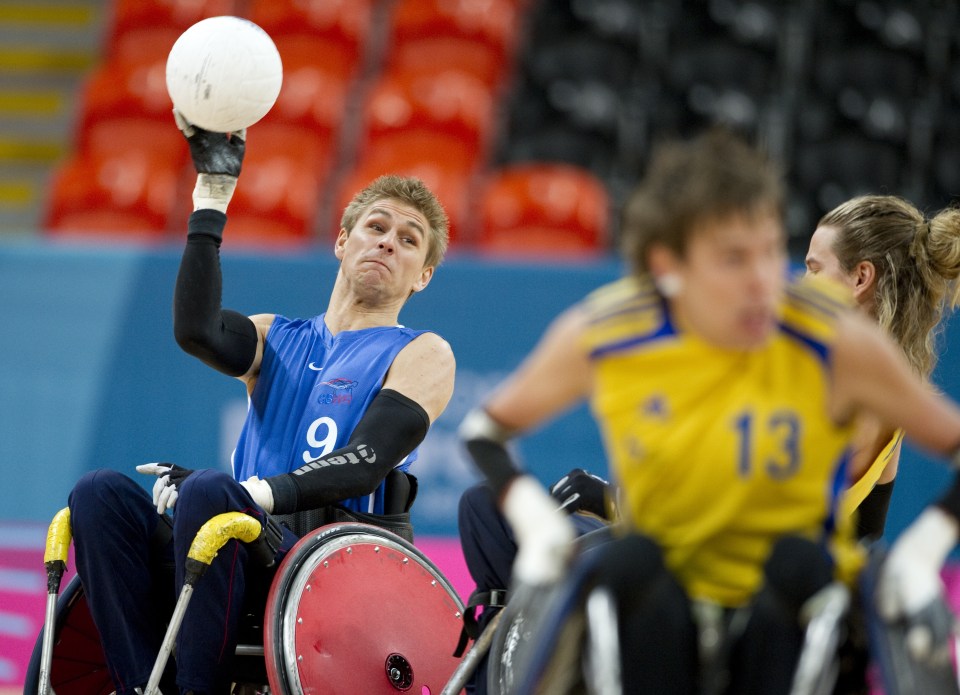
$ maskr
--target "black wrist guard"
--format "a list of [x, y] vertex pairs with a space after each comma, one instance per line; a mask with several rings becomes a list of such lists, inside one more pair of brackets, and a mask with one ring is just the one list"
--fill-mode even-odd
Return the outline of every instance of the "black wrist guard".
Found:
[[477, 467], [486, 478], [498, 501], [508, 485], [520, 472], [506, 448], [506, 443], [513, 434], [490, 417], [482, 407], [478, 407], [468, 413], [460, 425], [458, 432], [467, 450]]
[[219, 247], [226, 218], [224, 214], [216, 210], [202, 209], [192, 213], [189, 218], [187, 243], [182, 257], [174, 294], [174, 333], [176, 341], [185, 352], [195, 356], [216, 369], [231, 376], [239, 376], [246, 373], [255, 358], [259, 338], [253, 322], [245, 315], [221, 308], [222, 282], [219, 255]]

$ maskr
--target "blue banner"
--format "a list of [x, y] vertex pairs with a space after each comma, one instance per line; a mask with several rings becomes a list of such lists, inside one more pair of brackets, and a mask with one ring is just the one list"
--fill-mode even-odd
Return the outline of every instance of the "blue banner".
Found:
[[[32, 243], [0, 245], [0, 305], [5, 321], [0, 356], [0, 521], [48, 521], [65, 503], [74, 481], [87, 470], [103, 466], [133, 473], [134, 465], [151, 461], [172, 461], [188, 467], [228, 467], [229, 457], [247, 406], [243, 384], [216, 372], [181, 351], [172, 336], [172, 292], [182, 247], [96, 249]], [[432, 427], [414, 471], [422, 483], [413, 516], [419, 534], [455, 535], [459, 493], [478, 478], [454, 434], [463, 415], [521, 361], [559, 311], [622, 272], [614, 259], [568, 264], [507, 263], [478, 258], [452, 257], [439, 269], [429, 289], [412, 298], [400, 316], [406, 326], [434, 329], [452, 344], [458, 363], [455, 393], [447, 410]], [[247, 314], [278, 313], [296, 318], [323, 312], [338, 268], [332, 253], [315, 250], [295, 255], [244, 254], [224, 249], [224, 305]], [[517, 442], [517, 452], [524, 465], [547, 484], [577, 465], [600, 472], [606, 469], [597, 429], [583, 406]], [[897, 533], [947, 481], [948, 467], [907, 447], [891, 508], [888, 535]], [[960, 347], [960, 330], [949, 328], [936, 381], [955, 397], [960, 396], [960, 377], [955, 354]]]

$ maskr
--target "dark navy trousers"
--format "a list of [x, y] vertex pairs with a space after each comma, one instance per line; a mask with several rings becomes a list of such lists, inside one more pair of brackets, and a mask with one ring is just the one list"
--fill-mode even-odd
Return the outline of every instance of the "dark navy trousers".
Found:
[[[98, 470], [82, 476], [69, 496], [76, 565], [118, 695], [125, 695], [146, 684], [161, 646], [166, 624], [183, 584], [185, 557], [199, 528], [212, 517], [228, 511], [239, 511], [261, 520], [265, 514], [240, 484], [227, 474], [212, 470], [197, 470], [182, 483], [173, 513], [172, 534], [157, 526], [169, 522], [158, 515], [149, 494], [131, 478], [112, 470]], [[245, 609], [262, 612], [273, 571], [248, 562], [245, 545], [232, 540], [223, 547], [195, 587], [178, 634], [176, 648], [176, 681], [182, 691], [218, 695], [229, 692], [238, 621]], [[298, 538], [285, 528], [283, 542], [277, 556], [278, 563]]]

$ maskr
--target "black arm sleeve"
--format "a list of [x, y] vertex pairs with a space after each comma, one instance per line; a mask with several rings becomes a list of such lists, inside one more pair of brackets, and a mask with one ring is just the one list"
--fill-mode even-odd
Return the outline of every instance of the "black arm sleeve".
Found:
[[429, 427], [429, 417], [420, 405], [397, 391], [385, 388], [376, 395], [352, 434], [347, 445], [307, 464], [292, 473], [266, 478], [273, 492], [275, 514], [285, 514], [319, 507], [373, 492], [392, 469], [424, 439]]
[[511, 481], [520, 474], [504, 444], [488, 439], [476, 438], [465, 441], [465, 447], [480, 471], [484, 474], [497, 500], [501, 500], [506, 489]]
[[882, 537], [895, 481], [895, 479], [887, 483], [876, 484], [859, 506], [858, 510], [857, 535], [859, 539], [876, 540]]
[[226, 215], [216, 210], [203, 209], [195, 211], [189, 217], [187, 242], [181, 262], [174, 293], [174, 334], [177, 342], [183, 350], [218, 370], [231, 376], [239, 376], [247, 372], [255, 358], [258, 339], [256, 327], [249, 318], [237, 312], [221, 309], [222, 281], [219, 252]]

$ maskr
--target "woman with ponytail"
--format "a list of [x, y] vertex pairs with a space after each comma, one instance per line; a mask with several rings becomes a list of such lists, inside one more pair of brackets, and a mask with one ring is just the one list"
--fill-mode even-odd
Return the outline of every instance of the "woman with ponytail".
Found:
[[[822, 217], [812, 238], [806, 260], [808, 274], [822, 274], [849, 286], [860, 310], [875, 319], [894, 339], [917, 374], [928, 380], [937, 361], [936, 339], [943, 314], [960, 303], [960, 208], [948, 208], [929, 219], [907, 200], [891, 195], [869, 195], [850, 199]], [[859, 428], [851, 487], [846, 493], [841, 509], [849, 514], [858, 512], [857, 531], [861, 538], [877, 538], [882, 535], [898, 466], [902, 432], [877, 421], [862, 421]]]

